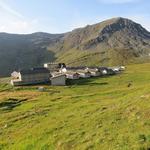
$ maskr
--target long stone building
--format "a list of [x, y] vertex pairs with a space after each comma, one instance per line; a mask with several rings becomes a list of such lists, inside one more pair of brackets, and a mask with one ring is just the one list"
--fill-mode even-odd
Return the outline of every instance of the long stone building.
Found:
[[50, 81], [50, 73], [48, 69], [44, 68], [33, 68], [29, 69], [25, 69], [18, 71], [20, 72], [16, 72], [13, 74], [12, 72], [12, 77], [11, 84], [14, 85], [25, 85], [34, 84], [41, 83], [45, 83]]

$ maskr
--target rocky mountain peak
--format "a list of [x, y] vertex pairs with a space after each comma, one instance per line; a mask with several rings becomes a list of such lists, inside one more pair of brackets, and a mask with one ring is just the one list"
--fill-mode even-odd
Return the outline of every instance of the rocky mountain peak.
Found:
[[150, 38], [150, 33], [139, 24], [136, 23], [129, 19], [124, 18], [120, 17], [116, 18], [114, 18], [109, 21], [109, 25], [108, 23], [100, 32], [100, 35], [108, 34], [110, 35], [114, 33], [114, 32], [121, 31], [121, 30], [129, 32], [135, 35], [142, 36], [144, 38]]

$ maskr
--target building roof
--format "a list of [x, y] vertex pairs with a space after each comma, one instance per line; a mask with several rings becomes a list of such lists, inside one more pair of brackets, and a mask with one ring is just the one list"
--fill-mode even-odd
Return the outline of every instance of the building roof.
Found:
[[92, 72], [98, 72], [100, 71], [96, 68], [90, 69], [92, 68], [88, 68], [87, 71]]
[[64, 74], [65, 73], [57, 72], [53, 72], [51, 73], [52, 77]]
[[82, 69], [86, 69], [86, 66], [78, 66], [76, 67], [66, 67], [67, 70], [75, 70]]
[[64, 74], [56, 74], [56, 75], [51, 77], [51, 79], [60, 78], [58, 77], [67, 76]]
[[65, 63], [60, 63], [54, 62], [50, 62], [48, 63], [44, 63], [44, 65], [55, 65], [59, 67], [66, 67]]
[[90, 72], [85, 70], [77, 70], [77, 73], [86, 73], [84, 74], [89, 73], [90, 75]]
[[104, 70], [108, 70], [108, 68], [106, 67], [98, 67], [98, 70], [103, 71]]
[[54, 62], [48, 62], [43, 64], [52, 65], [58, 65], [58, 63]]
[[13, 76], [18, 76], [19, 74], [19, 73], [15, 71], [11, 73], [11, 76], [15, 77]]
[[27, 74], [31, 74], [44, 73], [50, 73], [48, 69], [43, 67], [40, 67], [36, 68], [24, 69], [20, 70], [20, 74], [25, 74], [23, 75]]
[[68, 71], [64, 73], [66, 74], [73, 75], [77, 74], [78, 76], [78, 73], [74, 71]]

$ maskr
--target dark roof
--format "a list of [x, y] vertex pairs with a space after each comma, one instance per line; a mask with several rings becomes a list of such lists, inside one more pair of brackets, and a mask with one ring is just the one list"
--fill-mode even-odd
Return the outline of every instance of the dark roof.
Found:
[[36, 68], [24, 69], [20, 70], [20, 73], [23, 74], [31, 74], [44, 73], [50, 73], [48, 69], [43, 67], [38, 67], [40, 68]]
[[98, 68], [100, 71], [104, 70], [108, 70], [108, 68], [106, 67], [98, 67]]
[[72, 70], [85, 69], [87, 67], [85, 66], [78, 66], [74, 67], [65, 67], [67, 68], [65, 69]]
[[90, 72], [85, 70], [77, 70], [77, 73], [85, 73], [86, 75], [86, 73], [90, 74]]
[[86, 68], [91, 69], [98, 69], [98, 66], [89, 66]]
[[68, 71], [64, 73], [67, 75], [72, 75], [79, 74], [77, 72], [73, 71]]
[[100, 70], [96, 68], [94, 68], [90, 69], [92, 68], [90, 68], [86, 69], [90, 72], [96, 72]]

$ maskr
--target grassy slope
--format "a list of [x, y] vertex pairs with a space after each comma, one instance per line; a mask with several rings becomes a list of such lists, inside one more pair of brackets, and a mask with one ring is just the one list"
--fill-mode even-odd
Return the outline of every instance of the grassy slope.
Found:
[[[0, 88], [0, 149], [13, 150], [30, 150], [35, 149], [41, 150], [54, 149], [63, 150], [77, 149], [81, 150], [88, 149], [103, 149], [118, 150], [145, 149], [150, 148], [150, 69], [150, 64], [143, 64], [139, 65], [129, 65], [126, 72], [120, 75], [102, 78], [94, 78], [86, 80], [76, 81], [75, 85], [63, 87], [56, 87], [46, 86], [47, 92], [38, 92], [37, 87], [27, 87], [13, 88], [6, 84], [4, 80], [0, 80], [1, 83]], [[132, 87], [127, 87], [128, 83], [132, 81]]]
[[88, 66], [114, 66], [119, 64], [120, 65], [132, 64], [139, 63], [137, 64], [146, 63], [150, 62], [150, 57], [134, 57], [131, 51], [129, 50], [125, 50], [121, 49], [115, 50], [111, 49], [104, 51], [95, 50], [93, 49], [85, 51], [83, 49], [83, 51], [75, 49], [71, 49], [65, 52], [64, 51], [57, 53], [56, 58], [57, 58], [56, 61], [59, 62], [63, 62], [70, 66], [79, 66], [83, 65]]

